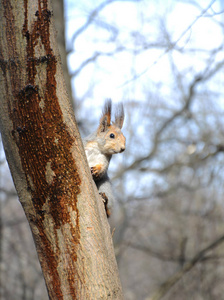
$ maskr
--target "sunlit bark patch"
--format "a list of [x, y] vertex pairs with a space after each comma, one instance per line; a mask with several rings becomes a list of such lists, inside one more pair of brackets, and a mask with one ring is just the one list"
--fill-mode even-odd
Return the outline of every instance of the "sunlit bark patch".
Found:
[[45, 174], [47, 183], [52, 184], [53, 180], [55, 176], [55, 172], [52, 170], [51, 166], [51, 162], [49, 162], [51, 161], [47, 162], [46, 166], [46, 170]]

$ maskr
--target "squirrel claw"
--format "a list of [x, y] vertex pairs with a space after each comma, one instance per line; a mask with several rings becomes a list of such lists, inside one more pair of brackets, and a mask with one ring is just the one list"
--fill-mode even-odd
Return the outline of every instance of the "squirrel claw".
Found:
[[111, 213], [107, 205], [108, 205], [108, 198], [105, 193], [99, 193], [102, 198], [103, 201], [105, 206], [105, 209], [107, 217], [108, 219], [110, 217]]
[[97, 177], [98, 174], [96, 168], [95, 167], [91, 167], [90, 170], [91, 170], [91, 174], [96, 177]]
[[96, 165], [90, 168], [92, 176], [96, 177], [97, 179], [99, 177], [102, 170], [102, 165], [98, 164], [99, 165]]

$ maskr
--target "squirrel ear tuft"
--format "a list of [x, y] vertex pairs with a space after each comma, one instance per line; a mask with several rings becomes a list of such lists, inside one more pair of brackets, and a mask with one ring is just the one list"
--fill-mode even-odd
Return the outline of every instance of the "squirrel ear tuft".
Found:
[[103, 114], [100, 120], [100, 124], [98, 128], [98, 132], [105, 132], [107, 129], [111, 124], [111, 116], [112, 104], [111, 99], [107, 99], [104, 105], [103, 112]]
[[124, 110], [123, 105], [124, 104], [120, 103], [119, 104], [117, 107], [115, 115], [115, 122], [116, 126], [117, 126], [121, 129], [123, 125], [124, 119]]
[[100, 124], [98, 128], [98, 133], [105, 132], [107, 130], [108, 126], [107, 120], [107, 116], [102, 116], [100, 120]]
[[111, 115], [112, 107], [112, 103], [111, 99], [107, 99], [105, 102], [103, 112], [103, 117], [105, 117], [106, 115], [107, 119], [107, 125], [109, 126], [111, 123]]

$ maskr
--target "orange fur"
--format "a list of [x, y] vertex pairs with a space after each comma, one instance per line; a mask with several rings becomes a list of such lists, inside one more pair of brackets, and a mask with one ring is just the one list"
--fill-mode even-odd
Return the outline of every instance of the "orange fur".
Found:
[[92, 167], [91, 168], [91, 172], [93, 176], [98, 177], [99, 177], [102, 172], [103, 168], [103, 164], [98, 164]]

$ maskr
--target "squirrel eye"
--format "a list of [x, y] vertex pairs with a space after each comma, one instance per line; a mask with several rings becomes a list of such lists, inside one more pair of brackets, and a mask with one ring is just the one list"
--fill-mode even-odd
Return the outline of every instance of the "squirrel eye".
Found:
[[110, 135], [110, 138], [115, 138], [115, 136], [112, 132]]

